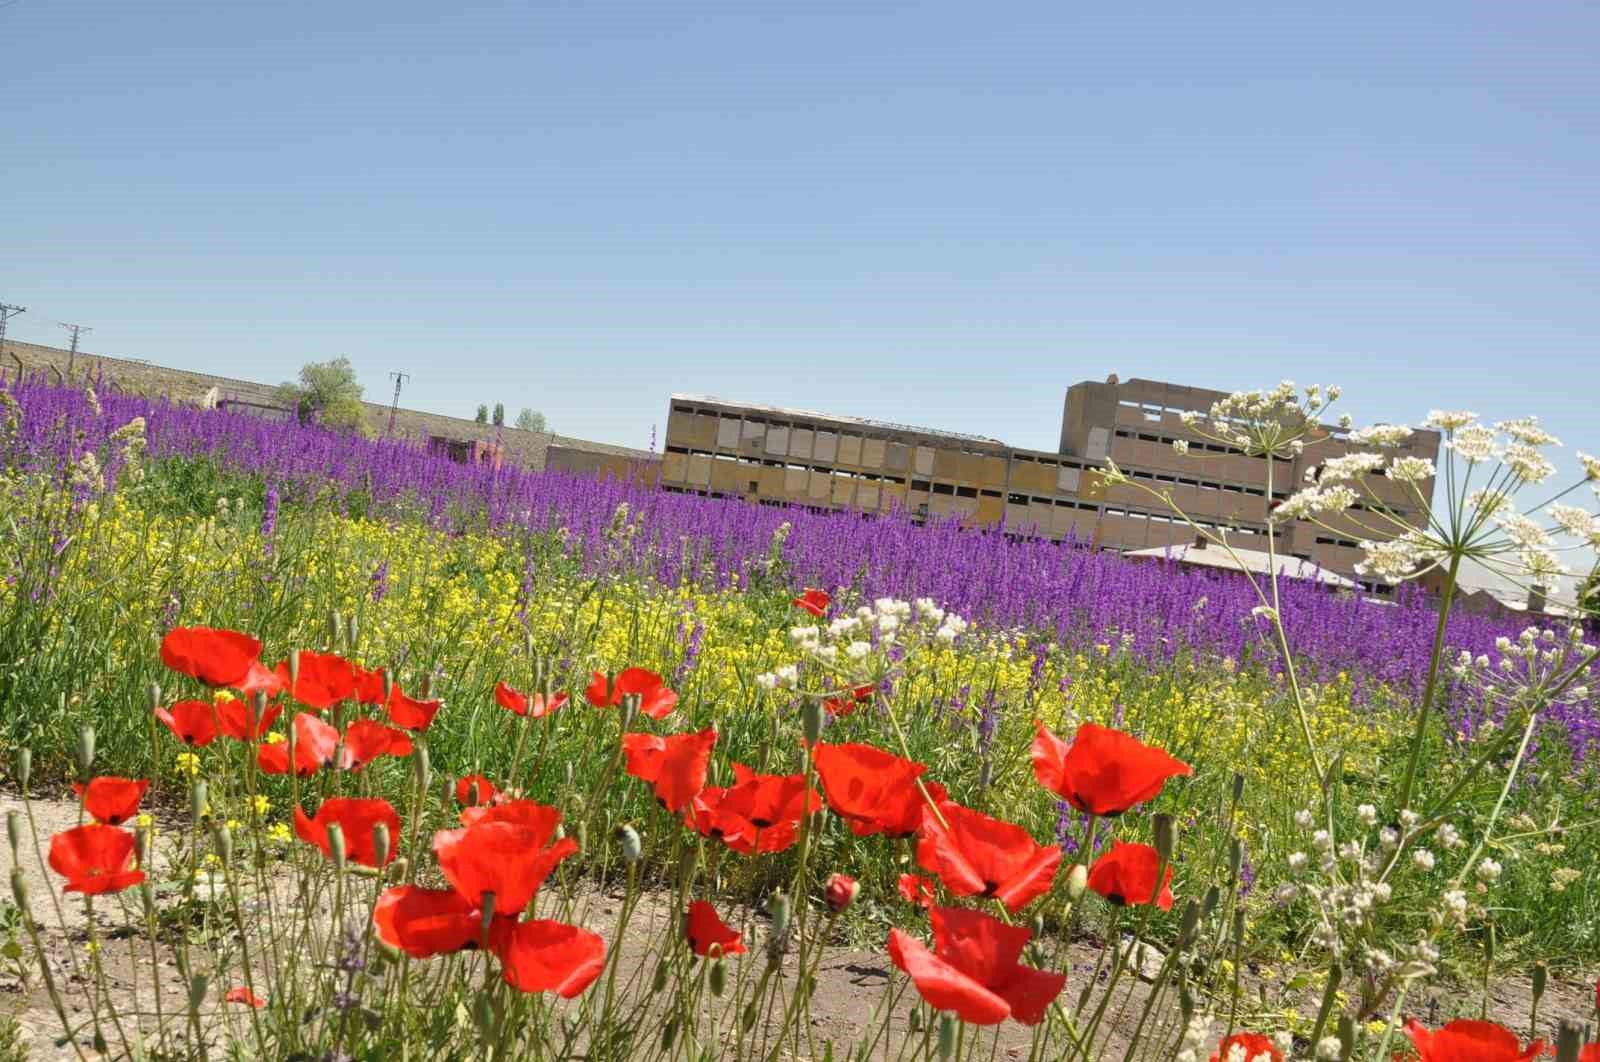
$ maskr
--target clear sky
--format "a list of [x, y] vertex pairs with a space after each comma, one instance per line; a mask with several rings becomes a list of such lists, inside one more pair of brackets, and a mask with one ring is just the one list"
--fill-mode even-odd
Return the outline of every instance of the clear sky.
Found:
[[677, 389], [994, 435], [1021, 446], [1054, 448], [1065, 386], [1112, 372], [1229, 388], [1296, 380], [1342, 382], [1356, 419], [1417, 420], [1430, 406], [1471, 407], [1492, 418], [1538, 412], [1571, 445], [1600, 449], [1595, 413], [1600, 367], [1600, 6], [1592, 2], [1301, 4], [737, 2], [224, 3], [18, 0], [0, 8], [0, 301], [28, 305], [12, 336], [61, 343], [60, 320], [93, 326], [86, 348], [252, 379], [288, 379], [304, 361], [347, 354], [378, 401], [394, 368], [411, 373], [404, 404], [470, 417], [479, 402], [542, 408], [561, 432], [644, 447]]

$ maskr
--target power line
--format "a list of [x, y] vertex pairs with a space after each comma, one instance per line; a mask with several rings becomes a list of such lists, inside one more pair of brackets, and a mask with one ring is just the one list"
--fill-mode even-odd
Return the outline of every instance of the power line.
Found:
[[6, 324], [10, 317], [27, 312], [27, 307], [0, 303], [0, 356], [3, 356], [5, 349], [5, 340]]
[[71, 339], [69, 354], [69, 359], [66, 376], [69, 382], [72, 378], [75, 360], [78, 349], [80, 333], [94, 331], [91, 327], [62, 322], [57, 322], [59, 326], [69, 331]]
[[399, 371], [393, 371], [389, 375], [395, 382], [394, 393], [386, 430], [386, 435], [393, 435], [395, 420], [402, 384], [409, 381], [409, 374]]

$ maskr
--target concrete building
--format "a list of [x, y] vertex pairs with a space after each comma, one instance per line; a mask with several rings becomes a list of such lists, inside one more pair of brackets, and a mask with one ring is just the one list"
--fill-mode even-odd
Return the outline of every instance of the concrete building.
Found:
[[[1138, 379], [1120, 383], [1114, 375], [1104, 383], [1080, 382], [1066, 391], [1059, 449], [1054, 452], [1016, 448], [996, 439], [782, 407], [734, 403], [693, 393], [672, 395], [661, 470], [663, 488], [769, 503], [882, 512], [901, 509], [918, 519], [955, 515], [979, 524], [1124, 550], [1192, 543], [1195, 534], [1157, 499], [1132, 485], [1109, 485], [1102, 474], [1108, 459], [1146, 487], [1171, 491], [1175, 502], [1205, 529], [1227, 529], [1231, 541], [1246, 549], [1266, 549], [1267, 511], [1302, 485], [1307, 469], [1351, 449], [1338, 428], [1326, 427], [1327, 437], [1300, 460], [1275, 463], [1269, 490], [1266, 460], [1202, 440], [1179, 420], [1184, 410], [1208, 411], [1224, 392]], [[1351, 573], [1360, 557], [1357, 539], [1375, 537], [1356, 523], [1371, 515], [1359, 511], [1331, 520], [1334, 533], [1302, 521], [1275, 530], [1274, 550], [1335, 572]], [[1375, 489], [1407, 522], [1422, 522], [1427, 514], [1401, 485], [1378, 478]], [[1404, 452], [1433, 459], [1438, 453], [1438, 433], [1418, 431]], [[1189, 443], [1189, 454], [1177, 455], [1171, 444], [1179, 438]], [[1431, 503], [1432, 481], [1420, 485]]]

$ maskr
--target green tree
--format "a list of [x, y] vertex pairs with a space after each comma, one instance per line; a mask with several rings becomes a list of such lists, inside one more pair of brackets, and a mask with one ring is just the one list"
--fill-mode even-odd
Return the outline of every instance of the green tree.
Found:
[[547, 421], [543, 413], [524, 406], [519, 413], [515, 422], [515, 427], [522, 430], [542, 433], [548, 431]]
[[489, 410], [487, 404], [479, 404], [475, 417], [476, 423], [486, 425], [489, 418]]
[[493, 411], [492, 422], [496, 427], [500, 427], [504, 425], [505, 421], [505, 411], [503, 403], [496, 403]]
[[285, 407], [291, 409], [302, 424], [317, 423], [332, 429], [370, 435], [363, 398], [363, 389], [348, 358], [342, 356], [329, 361], [306, 363], [300, 371], [298, 382], [285, 382], [277, 389], [277, 400]]

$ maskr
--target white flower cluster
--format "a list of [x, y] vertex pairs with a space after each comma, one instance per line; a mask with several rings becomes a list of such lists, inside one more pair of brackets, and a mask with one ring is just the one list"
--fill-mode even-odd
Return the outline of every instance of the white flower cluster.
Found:
[[1445, 555], [1435, 543], [1420, 532], [1413, 531], [1386, 541], [1362, 540], [1360, 545], [1364, 553], [1363, 561], [1356, 563], [1355, 569], [1358, 574], [1392, 583], [1417, 575], [1434, 567]]
[[1405, 445], [1414, 433], [1410, 426], [1379, 424], [1352, 431], [1349, 436], [1351, 442], [1360, 445], [1370, 445], [1388, 449], [1396, 448]]
[[1538, 710], [1558, 704], [1576, 704], [1587, 700], [1589, 692], [1584, 675], [1573, 675], [1574, 671], [1596, 648], [1586, 642], [1583, 629], [1575, 624], [1560, 635], [1554, 630], [1528, 626], [1514, 639], [1504, 636], [1497, 639], [1495, 648], [1497, 659], [1492, 661], [1487, 653], [1474, 656], [1465, 649], [1459, 653], [1454, 670], [1457, 679], [1478, 686], [1489, 705], [1502, 708], [1523, 707]]
[[1328, 487], [1314, 486], [1301, 489], [1272, 510], [1270, 517], [1275, 523], [1297, 519], [1311, 519], [1323, 513], [1342, 512], [1354, 506], [1360, 498], [1352, 488], [1342, 485], [1333, 485]]
[[[789, 628], [789, 640], [803, 659], [819, 663], [831, 685], [848, 684], [853, 686], [876, 680], [889, 667], [888, 651], [899, 646], [908, 651], [920, 643], [952, 644], [968, 630], [967, 620], [938, 606], [932, 599], [920, 598], [914, 603], [884, 596], [824, 625], [800, 625]], [[765, 690], [798, 688], [801, 677], [798, 663], [790, 663], [756, 676], [755, 681]]]

